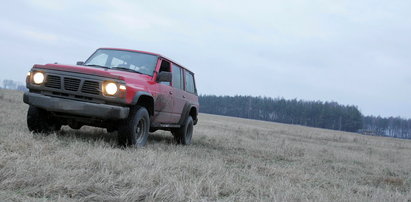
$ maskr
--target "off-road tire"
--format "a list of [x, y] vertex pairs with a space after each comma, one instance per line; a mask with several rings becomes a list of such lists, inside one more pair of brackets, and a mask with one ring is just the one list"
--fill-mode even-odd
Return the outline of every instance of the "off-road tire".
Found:
[[119, 129], [118, 134], [118, 141], [119, 145], [124, 146], [130, 146], [141, 147], [145, 146], [148, 138], [150, 125], [150, 121], [149, 114], [146, 108], [139, 106], [132, 107], [128, 118], [124, 120]]
[[187, 117], [183, 125], [178, 129], [173, 130], [171, 131], [177, 144], [187, 145], [191, 144], [192, 137], [193, 131], [193, 120], [191, 116], [187, 116]]
[[47, 134], [53, 132], [59, 131], [61, 127], [61, 123], [57, 119], [53, 119], [53, 117], [46, 110], [33, 106], [30, 105], [27, 114], [27, 124], [29, 131], [30, 131], [34, 133], [43, 133]]

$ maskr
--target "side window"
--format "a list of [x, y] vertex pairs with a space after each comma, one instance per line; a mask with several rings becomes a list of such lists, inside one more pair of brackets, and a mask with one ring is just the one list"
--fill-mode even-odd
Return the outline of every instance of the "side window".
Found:
[[[162, 60], [159, 72], [166, 71], [166, 72], [170, 72], [170, 63], [168, 61]], [[169, 86], [171, 85], [170, 82], [159, 82], [162, 84], [169, 85]]]
[[177, 66], [178, 65], [173, 64], [172, 71], [172, 83], [173, 87], [180, 89], [183, 89], [183, 83], [181, 71], [182, 71], [181, 67]]
[[192, 93], [196, 93], [195, 91], [195, 87], [194, 78], [193, 74], [187, 71], [184, 71], [185, 77], [185, 90], [188, 92]]
[[165, 71], [170, 72], [170, 63], [168, 61], [162, 60], [159, 72]]

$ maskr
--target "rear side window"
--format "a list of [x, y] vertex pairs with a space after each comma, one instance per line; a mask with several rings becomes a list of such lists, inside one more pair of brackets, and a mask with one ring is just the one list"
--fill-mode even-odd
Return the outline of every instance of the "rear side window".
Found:
[[182, 72], [181, 74], [182, 68], [174, 64], [173, 63], [172, 70], [172, 83], [173, 87], [180, 89], [183, 89], [183, 85]]
[[195, 87], [194, 78], [193, 74], [187, 71], [184, 71], [185, 77], [185, 90], [188, 92], [192, 93], [196, 93], [195, 91]]

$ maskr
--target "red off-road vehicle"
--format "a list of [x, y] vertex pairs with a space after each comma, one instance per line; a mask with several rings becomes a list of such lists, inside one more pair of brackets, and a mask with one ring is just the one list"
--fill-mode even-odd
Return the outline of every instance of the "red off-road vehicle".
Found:
[[145, 146], [149, 133], [159, 129], [171, 131], [177, 143], [190, 145], [193, 131], [193, 125], [197, 124], [199, 106], [196, 86], [193, 73], [182, 66], [158, 54], [134, 50], [110, 48], [100, 48], [84, 62], [77, 62], [77, 65], [48, 64], [44, 65], [34, 65], [28, 75], [26, 80], [29, 91], [24, 94], [24, 102], [30, 105], [27, 116], [27, 122], [29, 130], [38, 133], [47, 133], [60, 130], [62, 125], [68, 125], [74, 129], [78, 129], [84, 125], [96, 126], [106, 128], [108, 132], [118, 131], [118, 140], [121, 145]]

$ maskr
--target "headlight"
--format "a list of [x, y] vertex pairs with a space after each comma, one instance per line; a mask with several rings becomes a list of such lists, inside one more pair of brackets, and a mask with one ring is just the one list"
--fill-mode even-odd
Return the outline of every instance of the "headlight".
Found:
[[42, 84], [44, 81], [45, 77], [43, 73], [41, 72], [36, 72], [35, 74], [34, 72], [33, 78], [33, 82], [36, 84]]
[[104, 89], [105, 93], [108, 95], [115, 95], [117, 93], [118, 89], [117, 84], [112, 82], [109, 82], [105, 84]]

